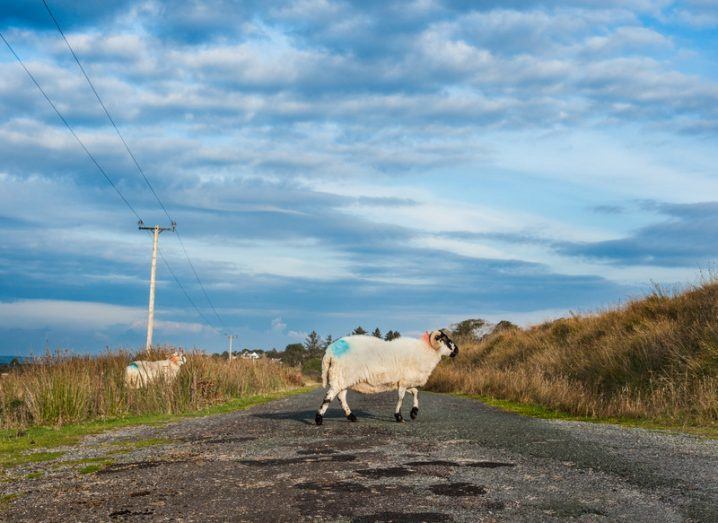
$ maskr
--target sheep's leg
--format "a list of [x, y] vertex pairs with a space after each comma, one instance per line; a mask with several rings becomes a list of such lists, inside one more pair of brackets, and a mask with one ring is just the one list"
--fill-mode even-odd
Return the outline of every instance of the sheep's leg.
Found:
[[403, 418], [401, 414], [401, 409], [405, 393], [406, 393], [406, 389], [401, 386], [398, 390], [398, 400], [395, 411], [395, 418], [397, 422], [404, 422]]
[[418, 389], [416, 388], [411, 388], [407, 390], [413, 395], [413, 405], [410, 414], [411, 419], [413, 420], [417, 418], [419, 408], [418, 393]]
[[331, 402], [338, 393], [335, 389], [330, 387], [330, 388], [327, 392], [323, 401], [315, 416], [315, 422], [317, 425], [321, 425], [323, 421], [323, 416]]
[[352, 422], [356, 422], [357, 420], [356, 416], [352, 412], [348, 405], [347, 400], [347, 389], [340, 391], [337, 396], [341, 405], [348, 420]]

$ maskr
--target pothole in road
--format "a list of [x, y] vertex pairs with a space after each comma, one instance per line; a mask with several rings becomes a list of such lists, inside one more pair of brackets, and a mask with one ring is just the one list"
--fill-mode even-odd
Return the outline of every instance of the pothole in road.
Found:
[[437, 466], [458, 467], [462, 465], [456, 462], [443, 460], [431, 460], [427, 461], [414, 461], [406, 463], [409, 466]]
[[505, 504], [503, 502], [499, 501], [488, 501], [483, 505], [486, 509], [491, 510], [502, 510], [505, 508]]
[[140, 497], [150, 495], [152, 492], [149, 490], [144, 490], [140, 491], [136, 491], [129, 493], [128, 497]]
[[512, 467], [516, 465], [513, 463], [500, 462], [484, 461], [480, 461], [478, 462], [472, 462], [466, 463], [463, 465], [469, 467], [486, 468]]
[[241, 443], [256, 440], [256, 437], [242, 436], [236, 436], [224, 434], [213, 436], [207, 436], [187, 437], [182, 439], [181, 441], [190, 443], [213, 444], [218, 444]]
[[132, 511], [128, 509], [118, 510], [113, 512], [109, 514], [109, 517], [113, 519], [117, 518], [121, 518], [123, 519], [127, 517], [138, 516], [150, 516], [154, 514], [151, 510], [139, 511]]
[[458, 482], [454, 483], [442, 483], [433, 485], [429, 488], [432, 492], [439, 495], [455, 497], [465, 497], [482, 495], [486, 493], [485, 487], [463, 482]]
[[356, 456], [347, 454], [337, 454], [339, 455], [312, 456], [293, 458], [276, 458], [253, 460], [240, 460], [239, 463], [249, 466], [262, 467], [266, 467], [296, 464], [330, 462], [348, 462], [356, 460]]
[[502, 462], [482, 461], [462, 463], [445, 460], [429, 460], [425, 461], [416, 461], [408, 462], [407, 465], [412, 467], [431, 466], [462, 467], [487, 468], [514, 467], [515, 463]]
[[297, 488], [317, 492], [345, 493], [364, 492], [369, 492], [368, 488], [356, 482], [340, 482], [323, 484], [315, 482], [307, 482], [296, 485]]
[[163, 465], [183, 463], [187, 463], [187, 460], [157, 460], [153, 461], [134, 462], [110, 464], [95, 473], [99, 475], [136, 470], [137, 470], [157, 467]]
[[427, 522], [444, 522], [451, 521], [451, 517], [447, 514], [435, 512], [408, 512], [404, 513], [396, 512], [381, 512], [378, 513], [354, 517], [351, 523], [404, 523]]
[[373, 479], [392, 477], [402, 477], [410, 475], [415, 472], [405, 467], [387, 467], [385, 468], [380, 468], [356, 470], [355, 472], [365, 477]]

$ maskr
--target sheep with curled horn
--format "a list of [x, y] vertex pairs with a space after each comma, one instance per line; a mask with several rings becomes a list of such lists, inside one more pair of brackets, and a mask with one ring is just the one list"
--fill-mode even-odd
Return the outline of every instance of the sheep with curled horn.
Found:
[[398, 401], [396, 405], [394, 417], [397, 422], [404, 422], [401, 411], [404, 396], [407, 391], [413, 395], [413, 404], [410, 414], [411, 419], [416, 419], [419, 410], [418, 389], [426, 383], [430, 375], [443, 356], [455, 357], [458, 353], [458, 348], [445, 332], [438, 330], [426, 333], [419, 339], [401, 337], [388, 342], [373, 336], [354, 335], [341, 338], [335, 341], [327, 348], [322, 363], [322, 382], [327, 391], [323, 401], [315, 416], [316, 425], [321, 425], [326, 411], [332, 400], [337, 397], [348, 420], [353, 422], [358, 420], [347, 404], [347, 390], [352, 390], [362, 393], [375, 393], [393, 390], [398, 390]]

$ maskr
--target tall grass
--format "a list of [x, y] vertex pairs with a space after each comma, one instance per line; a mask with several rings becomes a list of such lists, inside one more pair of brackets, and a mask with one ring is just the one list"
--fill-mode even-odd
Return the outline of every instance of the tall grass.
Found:
[[[138, 390], [128, 389], [124, 383], [124, 372], [128, 363], [136, 358], [130, 352], [108, 352], [98, 356], [59, 354], [47, 355], [17, 369], [0, 380], [0, 428], [23, 428], [40, 425], [59, 425], [92, 420], [119, 418], [132, 415], [180, 413], [199, 409], [235, 398], [281, 390], [302, 384], [302, 376], [298, 370], [267, 359], [255, 361], [235, 359], [230, 362], [196, 352], [187, 355], [187, 363], [182, 367], [177, 379], [171, 382], [158, 381]], [[155, 351], [153, 359], [162, 359], [171, 350]]]
[[526, 329], [509, 329], [494, 333], [479, 341], [463, 346], [456, 362], [445, 362], [436, 369], [427, 386], [434, 391], [472, 393], [525, 403], [535, 404], [581, 416], [634, 418], [674, 424], [715, 427], [718, 423], [718, 282], [710, 282], [684, 292], [669, 295], [658, 290], [648, 297], [630, 302], [624, 306], [592, 315], [578, 315], [549, 322]]

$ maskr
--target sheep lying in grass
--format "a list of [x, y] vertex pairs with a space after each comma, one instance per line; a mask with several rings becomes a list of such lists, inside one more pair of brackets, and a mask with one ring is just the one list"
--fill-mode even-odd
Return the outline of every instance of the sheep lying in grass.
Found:
[[430, 333], [425, 333], [422, 339], [400, 338], [389, 341], [370, 336], [349, 336], [337, 340], [328, 347], [322, 361], [322, 378], [324, 387], [328, 389], [322, 404], [315, 416], [316, 425], [322, 425], [323, 416], [332, 400], [337, 395], [347, 418], [353, 422], [358, 420], [348, 406], [346, 397], [348, 388], [363, 393], [376, 393], [391, 390], [398, 390], [398, 401], [395, 411], [396, 422], [403, 422], [401, 408], [405, 392], [409, 391], [413, 396], [413, 405], [410, 415], [414, 420], [418, 413], [418, 387], [423, 386], [427, 381], [431, 373], [444, 355], [453, 357], [458, 354], [458, 348], [444, 332], [436, 330]]
[[167, 360], [151, 361], [133, 361], [126, 367], [125, 378], [125, 382], [128, 387], [135, 389], [145, 386], [154, 381], [161, 379], [170, 382], [176, 378], [182, 365], [186, 363], [186, 357], [182, 354], [175, 352]]

